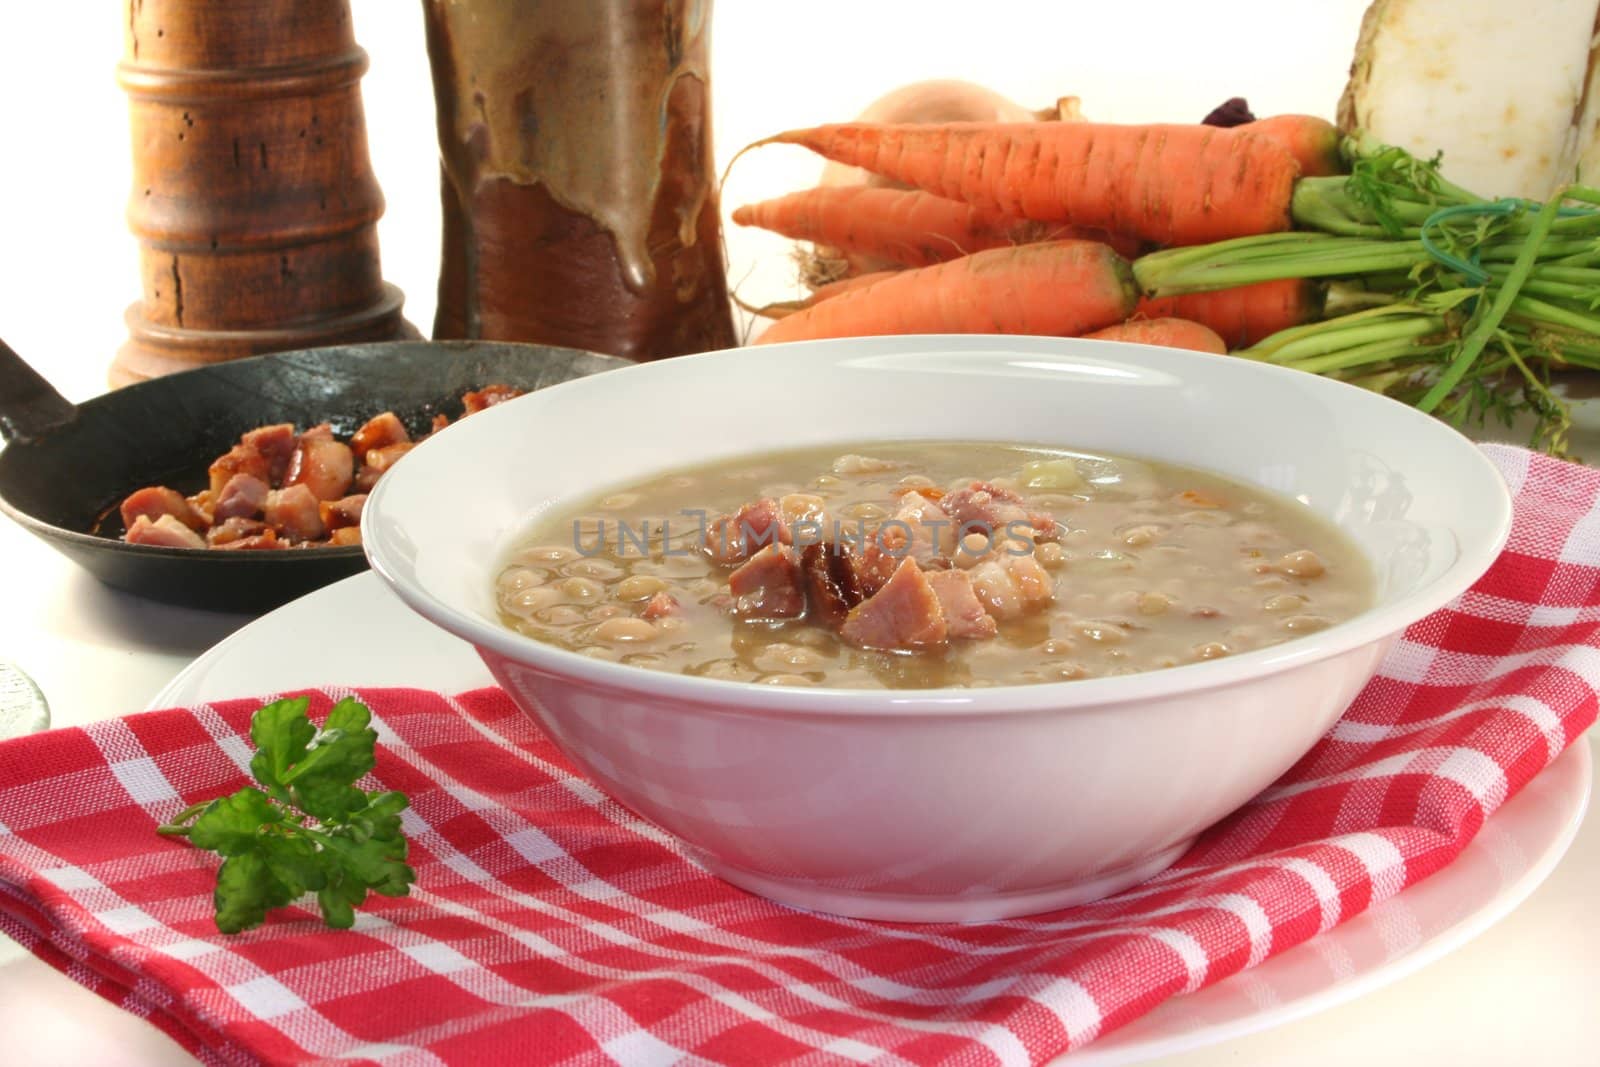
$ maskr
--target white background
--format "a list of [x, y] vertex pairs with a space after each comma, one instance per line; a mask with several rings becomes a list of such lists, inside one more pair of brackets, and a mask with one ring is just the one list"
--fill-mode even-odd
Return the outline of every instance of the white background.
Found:
[[[916, 0], [719, 0], [713, 21], [713, 105], [719, 170], [740, 146], [781, 129], [851, 118], [886, 89], [924, 78], [963, 78], [984, 83], [1030, 108], [1048, 107], [1061, 95], [1078, 95], [1088, 117], [1106, 121], [1195, 121], [1229, 96], [1246, 95], [1257, 113], [1304, 112], [1332, 117], [1347, 71], [1365, 0]], [[5, 0], [0, 28], [0, 335], [77, 401], [104, 390], [107, 367], [125, 335], [121, 314], [138, 295], [137, 247], [123, 219], [131, 174], [126, 101], [114, 78], [122, 53], [125, 6], [112, 0]], [[432, 326], [439, 244], [437, 153], [431, 89], [418, 0], [353, 0], [356, 34], [373, 61], [363, 89], [373, 163], [389, 207], [380, 227], [385, 276], [407, 294], [407, 316], [426, 333]], [[786, 242], [728, 228], [730, 274], [741, 295], [756, 302], [782, 296], [795, 277]], [[731, 175], [723, 207], [811, 185], [821, 166], [800, 149], [770, 147], [744, 157]]]

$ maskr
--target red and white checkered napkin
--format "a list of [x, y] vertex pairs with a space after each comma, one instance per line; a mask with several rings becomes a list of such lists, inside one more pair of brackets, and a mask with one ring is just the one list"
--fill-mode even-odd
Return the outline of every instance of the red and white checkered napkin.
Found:
[[[0, 928], [81, 983], [158, 1024], [209, 1062], [345, 1059], [399, 1064], [736, 1063], [1037, 1064], [1131, 1020], [1171, 995], [1205, 986], [1325, 930], [1449, 863], [1491, 813], [1595, 720], [1600, 663], [1600, 474], [1499, 446], [1489, 450], [1516, 492], [1516, 526], [1505, 556], [1462, 601], [1413, 627], [1374, 681], [1324, 740], [1274, 787], [1213, 830], [1168, 874], [1104, 902], [1026, 919], [977, 925], [896, 926], [802, 914], [745, 894], [692, 867], [666, 838], [575, 776], [553, 746], [495, 690], [452, 698], [409, 690], [366, 691], [382, 737], [376, 779], [414, 799], [406, 825], [420, 879], [409, 899], [373, 901], [350, 932], [328, 932], [307, 908], [281, 914], [253, 933], [223, 938], [210, 922], [214, 857], [155, 835], [153, 827], [192, 801], [229, 792], [244, 782], [251, 699], [147, 714], [0, 744]], [[318, 695], [317, 714], [343, 690]]]

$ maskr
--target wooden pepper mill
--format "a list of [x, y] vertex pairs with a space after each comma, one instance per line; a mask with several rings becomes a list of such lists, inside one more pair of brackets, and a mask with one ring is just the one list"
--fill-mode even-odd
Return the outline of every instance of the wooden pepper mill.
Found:
[[401, 316], [402, 293], [381, 279], [376, 227], [384, 201], [371, 169], [359, 85], [368, 57], [355, 43], [348, 0], [127, 0], [124, 56], [118, 79], [130, 98], [134, 185], [129, 210], [130, 227], [140, 242], [143, 295], [125, 314], [130, 336], [112, 364], [110, 383], [120, 385], [207, 363], [265, 352], [416, 335]]
[[724, 266], [711, 137], [709, 61], [710, 0], [424, 0], [442, 163], [443, 251], [434, 337], [514, 340], [573, 346], [637, 360], [731, 346], [735, 339]]

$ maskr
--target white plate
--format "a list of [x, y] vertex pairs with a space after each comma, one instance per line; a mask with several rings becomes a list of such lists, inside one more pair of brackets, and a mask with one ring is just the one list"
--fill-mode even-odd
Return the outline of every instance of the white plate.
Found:
[[[1421, 884], [1317, 938], [1195, 994], [1169, 1000], [1150, 1013], [1070, 1057], [1071, 1067], [1136, 1063], [1202, 1047], [1304, 1017], [1389, 984], [1452, 951], [1510, 912], [1550, 873], [1574, 837], [1586, 809], [1591, 780], [1590, 746], [1580, 741], [1490, 820], [1457, 861]], [[455, 691], [491, 684], [491, 678], [470, 647], [416, 616], [369, 573], [343, 580], [270, 613], [216, 645], [175, 678], [150, 704], [159, 707], [266, 694], [322, 684], [408, 686]]]

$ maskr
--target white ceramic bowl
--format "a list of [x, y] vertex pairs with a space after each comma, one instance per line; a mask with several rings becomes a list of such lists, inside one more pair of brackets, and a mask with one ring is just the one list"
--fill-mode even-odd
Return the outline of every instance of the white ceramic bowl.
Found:
[[[1168, 866], [1203, 828], [1248, 800], [1292, 765], [1339, 716], [1404, 628], [1463, 592], [1493, 561], [1509, 529], [1509, 495], [1479, 450], [1451, 429], [1396, 402], [1309, 375], [1229, 358], [1108, 342], [984, 336], [878, 338], [762, 347], [686, 357], [576, 380], [488, 410], [430, 439], [383, 479], [366, 506], [362, 530], [373, 567], [415, 611], [473, 644], [503, 687], [607, 793], [680, 839], [702, 864], [729, 881], [784, 903], [862, 917], [909, 921], [990, 919], [1058, 908], [1116, 891]], [[1274, 647], [1214, 661], [1130, 676], [973, 690], [866, 691], [767, 687], [652, 671], [584, 657], [516, 634], [495, 621], [494, 578], [509, 548], [540, 511], [666, 469], [782, 447], [933, 437], [1069, 446], [1193, 465], [1295, 497], [1342, 527], [1364, 547], [1379, 574], [1379, 604], [1348, 622]]]

